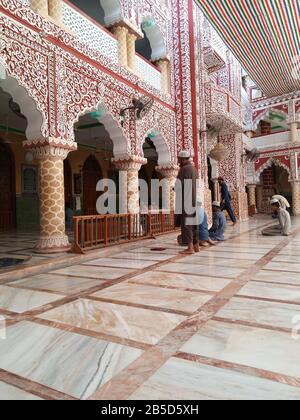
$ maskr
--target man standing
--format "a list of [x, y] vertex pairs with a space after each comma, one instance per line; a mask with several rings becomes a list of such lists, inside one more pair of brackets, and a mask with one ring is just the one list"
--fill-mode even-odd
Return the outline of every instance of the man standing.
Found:
[[224, 235], [226, 228], [227, 222], [224, 214], [221, 209], [221, 203], [216, 201], [212, 203], [213, 209], [213, 225], [209, 232], [211, 241], [217, 241], [217, 242], [226, 240], [225, 239]]
[[222, 177], [219, 177], [218, 180], [221, 190], [221, 196], [222, 200], [221, 205], [221, 209], [222, 211], [226, 210], [230, 218], [233, 223], [233, 225], [236, 225], [237, 221], [231, 204], [232, 198], [227, 185], [225, 181]]
[[191, 160], [191, 154], [187, 151], [181, 151], [178, 157], [180, 168], [178, 179], [180, 186], [180, 191], [177, 192], [177, 213], [180, 213], [180, 223], [183, 243], [188, 245], [188, 248], [181, 253], [185, 254], [192, 254], [195, 252], [199, 252], [199, 237], [197, 220], [196, 215], [196, 200], [197, 178], [195, 167]]

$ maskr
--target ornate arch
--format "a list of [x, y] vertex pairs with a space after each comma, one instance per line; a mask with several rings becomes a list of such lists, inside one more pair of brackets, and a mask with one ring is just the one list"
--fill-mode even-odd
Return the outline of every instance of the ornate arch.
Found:
[[259, 168], [255, 173], [256, 182], [259, 183], [260, 181], [260, 177], [262, 173], [273, 165], [280, 167], [287, 171], [288, 174], [291, 179], [292, 174], [291, 173], [291, 169], [281, 161], [280, 160], [275, 158], [276, 157], [272, 157]]
[[105, 26], [109, 26], [115, 23], [119, 22], [123, 20], [123, 15], [122, 6], [121, 8], [120, 0], [99, 0], [100, 3], [104, 11], [105, 17]]
[[159, 130], [157, 127], [152, 127], [154, 128], [147, 129], [144, 133], [140, 147], [141, 151], [143, 148], [143, 146], [147, 137], [150, 137], [153, 142], [156, 149], [156, 151], [158, 155], [158, 166], [166, 166], [171, 164], [172, 163], [172, 159], [170, 149], [166, 140], [163, 135]]
[[146, 34], [149, 40], [152, 51], [151, 60], [156, 61], [167, 56], [167, 48], [166, 41], [164, 37], [163, 33], [157, 24], [155, 19], [153, 16], [145, 15], [141, 21], [141, 26], [143, 30]]
[[285, 117], [288, 117], [288, 112], [285, 112], [281, 110], [274, 108], [271, 107], [271, 108], [266, 109], [263, 113], [259, 114], [255, 120], [254, 118], [253, 125], [253, 129], [256, 131], [260, 122], [266, 117], [268, 117], [271, 112], [275, 112]]
[[[94, 113], [94, 118], [98, 121], [103, 124], [107, 132], [108, 132], [113, 143], [113, 153], [115, 158], [122, 157], [128, 157], [130, 154], [130, 144], [119, 122], [113, 114], [112, 114], [107, 102], [106, 102], [104, 97], [98, 101], [97, 105], [86, 108], [78, 113], [74, 121], [73, 122], [73, 126], [78, 122], [81, 117], [89, 113]], [[73, 132], [73, 139], [74, 137], [74, 130]]]
[[12, 96], [13, 100], [20, 106], [22, 114], [27, 118], [28, 124], [26, 131], [26, 136], [28, 140], [36, 140], [49, 137], [49, 114], [48, 81], [48, 65], [47, 58], [42, 52], [34, 50], [11, 39], [2, 34], [0, 36], [0, 74], [5, 78], [1, 80], [1, 86], [4, 91]]

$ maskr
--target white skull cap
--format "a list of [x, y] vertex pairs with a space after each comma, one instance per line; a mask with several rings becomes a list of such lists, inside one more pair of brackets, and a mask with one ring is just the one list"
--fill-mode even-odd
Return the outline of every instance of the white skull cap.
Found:
[[184, 150], [180, 152], [178, 156], [180, 158], [188, 159], [191, 158], [191, 153], [188, 151]]
[[219, 201], [214, 201], [212, 204], [212, 206], [219, 207], [221, 207], [221, 205]]

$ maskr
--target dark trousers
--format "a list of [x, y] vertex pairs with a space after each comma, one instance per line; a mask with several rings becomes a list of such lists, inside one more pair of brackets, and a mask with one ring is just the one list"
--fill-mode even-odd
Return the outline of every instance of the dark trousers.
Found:
[[233, 223], [236, 223], [236, 218], [230, 202], [224, 202], [224, 203], [221, 208], [222, 211], [226, 210], [230, 218]]
[[182, 233], [182, 242], [185, 244], [189, 244], [193, 243], [193, 245], [195, 245], [199, 244], [199, 227], [196, 225], [187, 225], [186, 222], [186, 218], [182, 217], [181, 231]]

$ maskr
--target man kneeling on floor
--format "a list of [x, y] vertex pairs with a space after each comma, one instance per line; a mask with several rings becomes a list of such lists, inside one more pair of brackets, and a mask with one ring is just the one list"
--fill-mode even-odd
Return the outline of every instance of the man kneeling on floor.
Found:
[[209, 232], [210, 238], [213, 241], [218, 241], [216, 242], [224, 241], [225, 239], [224, 235], [227, 225], [226, 217], [225, 216], [221, 209], [221, 203], [216, 201], [212, 203], [213, 209], [213, 225]]
[[275, 198], [271, 200], [271, 204], [274, 214], [278, 217], [279, 221], [279, 225], [275, 226], [272, 226], [264, 230], [262, 233], [265, 236], [289, 236], [291, 233], [292, 228], [291, 219], [289, 212], [286, 210], [285, 206], [282, 206], [279, 200]]

